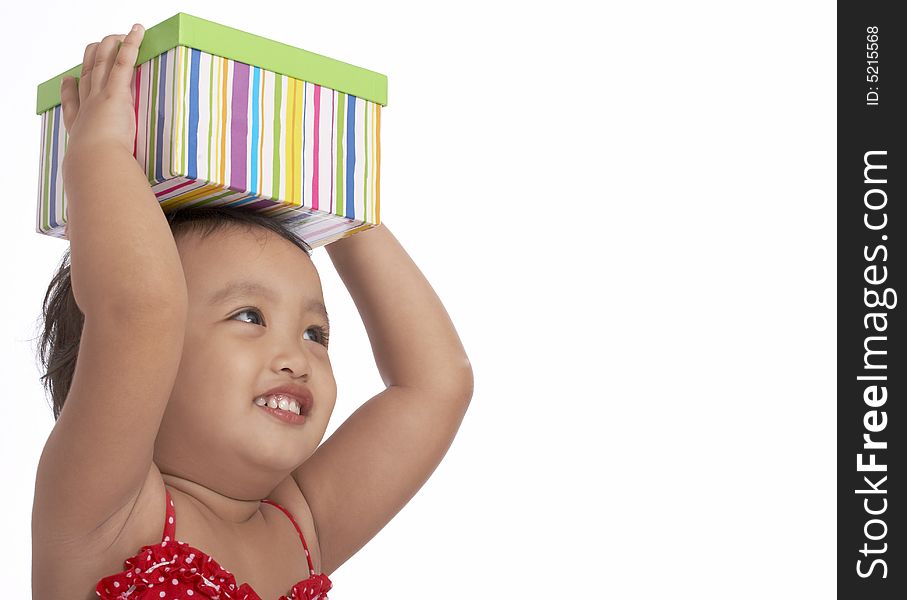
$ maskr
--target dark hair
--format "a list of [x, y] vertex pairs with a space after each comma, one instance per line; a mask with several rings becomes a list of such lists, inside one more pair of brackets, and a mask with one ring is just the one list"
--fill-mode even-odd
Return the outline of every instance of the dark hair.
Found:
[[[46, 391], [50, 394], [55, 421], [59, 418], [73, 379], [84, 320], [84, 315], [77, 305], [72, 291], [71, 276], [70, 249], [67, 248], [45, 294], [41, 318], [43, 329], [39, 337], [38, 357], [44, 374], [40, 377]], [[312, 248], [281, 221], [246, 209], [231, 207], [211, 207], [189, 208], [172, 210], [165, 214], [174, 239], [188, 232], [199, 233], [203, 239], [216, 232], [232, 226], [245, 226], [247, 232], [257, 227], [272, 231], [291, 242], [311, 257]]]

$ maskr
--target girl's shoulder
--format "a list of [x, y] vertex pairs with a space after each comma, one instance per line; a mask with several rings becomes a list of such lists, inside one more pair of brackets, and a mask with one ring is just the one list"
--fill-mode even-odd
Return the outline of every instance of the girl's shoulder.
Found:
[[[87, 538], [80, 540], [76, 547], [69, 542], [53, 545], [35, 544], [33, 548], [33, 589], [38, 597], [67, 597], [75, 589], [93, 589], [101, 578], [122, 571], [125, 559], [135, 556], [142, 547], [159, 543], [163, 537], [167, 515], [166, 505], [168, 489], [173, 502], [177, 526], [176, 537], [208, 553], [215, 559], [235, 567], [238, 572], [249, 572], [238, 555], [197, 508], [191, 499], [175, 488], [168, 488], [157, 466], [153, 462], [146, 479], [135, 500], [127, 504]], [[304, 496], [292, 477], [288, 477], [268, 498], [288, 511], [303, 534], [316, 572], [321, 572], [321, 551], [311, 511]], [[273, 520], [275, 533], [265, 536], [272, 544], [277, 538], [285, 542], [279, 552], [286, 555], [301, 554], [301, 545], [296, 530], [286, 516], [277, 512], [277, 507], [265, 508], [264, 502], [262, 510], [276, 511]], [[304, 560], [297, 566], [308, 568]], [[260, 578], [266, 581], [268, 573]]]
[[[186, 541], [214, 556], [229, 557], [230, 553], [222, 542], [227, 539], [197, 507], [194, 499], [175, 488], [167, 486], [157, 466], [152, 464], [148, 477], [131, 510], [119, 520], [120, 532], [107, 551], [111, 557], [118, 557], [121, 564], [125, 557], [133, 555], [143, 546], [160, 542], [163, 536], [167, 514], [166, 505], [168, 490], [173, 504], [177, 527], [175, 534], [178, 541]], [[290, 513], [302, 533], [316, 569], [320, 568], [321, 554], [311, 510], [301, 490], [291, 475], [275, 488], [267, 498], [280, 505]], [[262, 503], [262, 511], [273, 510], [278, 518], [273, 520], [274, 527], [282, 533], [292, 532], [298, 543], [298, 533], [286, 516], [277, 512], [277, 508], [265, 508], [266, 504]]]
[[[33, 538], [32, 586], [35, 597], [67, 597], [72, 595], [74, 589], [94, 590], [95, 584], [103, 576], [121, 569], [125, 558], [134, 555], [142, 545], [147, 544], [152, 529], [159, 526], [157, 542], [163, 532], [166, 489], [158, 467], [152, 463], [144, 484], [133, 501], [128, 502], [91, 533], [78, 539], [66, 539], [37, 537]], [[157, 501], [159, 505], [157, 511], [150, 510], [150, 506]]]

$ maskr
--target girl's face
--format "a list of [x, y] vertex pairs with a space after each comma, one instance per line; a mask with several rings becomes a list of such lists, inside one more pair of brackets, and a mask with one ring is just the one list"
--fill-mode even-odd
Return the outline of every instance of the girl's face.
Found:
[[[300, 248], [269, 230], [231, 226], [202, 239], [197, 233], [184, 233], [176, 239], [187, 283], [189, 305], [185, 339], [180, 365], [155, 446], [155, 463], [162, 472], [187, 478], [233, 498], [262, 498], [314, 452], [324, 435], [336, 398], [336, 386], [323, 332], [328, 328], [320, 279], [312, 261]], [[254, 404], [254, 398], [288, 381], [306, 387], [315, 399], [310, 414], [303, 425], [292, 425], [279, 421]], [[238, 289], [232, 294], [220, 294], [229, 284], [241, 282], [261, 286], [264, 290]]]

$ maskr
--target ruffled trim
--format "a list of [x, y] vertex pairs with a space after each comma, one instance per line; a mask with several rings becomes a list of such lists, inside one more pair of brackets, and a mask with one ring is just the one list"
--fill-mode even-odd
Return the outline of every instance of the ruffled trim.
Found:
[[205, 553], [182, 542], [163, 541], [155, 545], [143, 546], [138, 554], [124, 561], [124, 571], [101, 579], [95, 590], [102, 600], [134, 600], [141, 597], [145, 590], [157, 588], [166, 591], [174, 587], [178, 590], [192, 589], [202, 598], [225, 600], [262, 600], [247, 583], [238, 587], [234, 576]]
[[[219, 600], [263, 600], [246, 582], [238, 586], [234, 575], [205, 553], [183, 542], [164, 541], [154, 545], [143, 546], [138, 554], [124, 561], [124, 571], [101, 579], [95, 589], [101, 600], [137, 600], [147, 590], [157, 588], [166, 592], [174, 588], [184, 594], [185, 590], [192, 589], [201, 599], [208, 598]], [[328, 600], [327, 593], [333, 586], [330, 580], [325, 574], [317, 574], [294, 585], [289, 596], [282, 596], [277, 600]]]
[[290, 596], [282, 596], [277, 600], [328, 600], [327, 592], [332, 588], [332, 583], [328, 577], [322, 573], [310, 576], [307, 580], [298, 583], [293, 586]]

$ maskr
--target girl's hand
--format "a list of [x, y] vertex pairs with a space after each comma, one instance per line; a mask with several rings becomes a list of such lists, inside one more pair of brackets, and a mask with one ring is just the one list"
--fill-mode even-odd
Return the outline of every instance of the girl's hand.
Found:
[[69, 137], [67, 154], [80, 148], [86, 149], [101, 145], [121, 147], [133, 156], [134, 139], [136, 132], [134, 102], [131, 86], [139, 48], [144, 35], [144, 30], [141, 25], [137, 24], [128, 35], [108, 35], [99, 43], [95, 42], [86, 47], [78, 86], [75, 78], [65, 77], [61, 85], [61, 98], [64, 126]]

